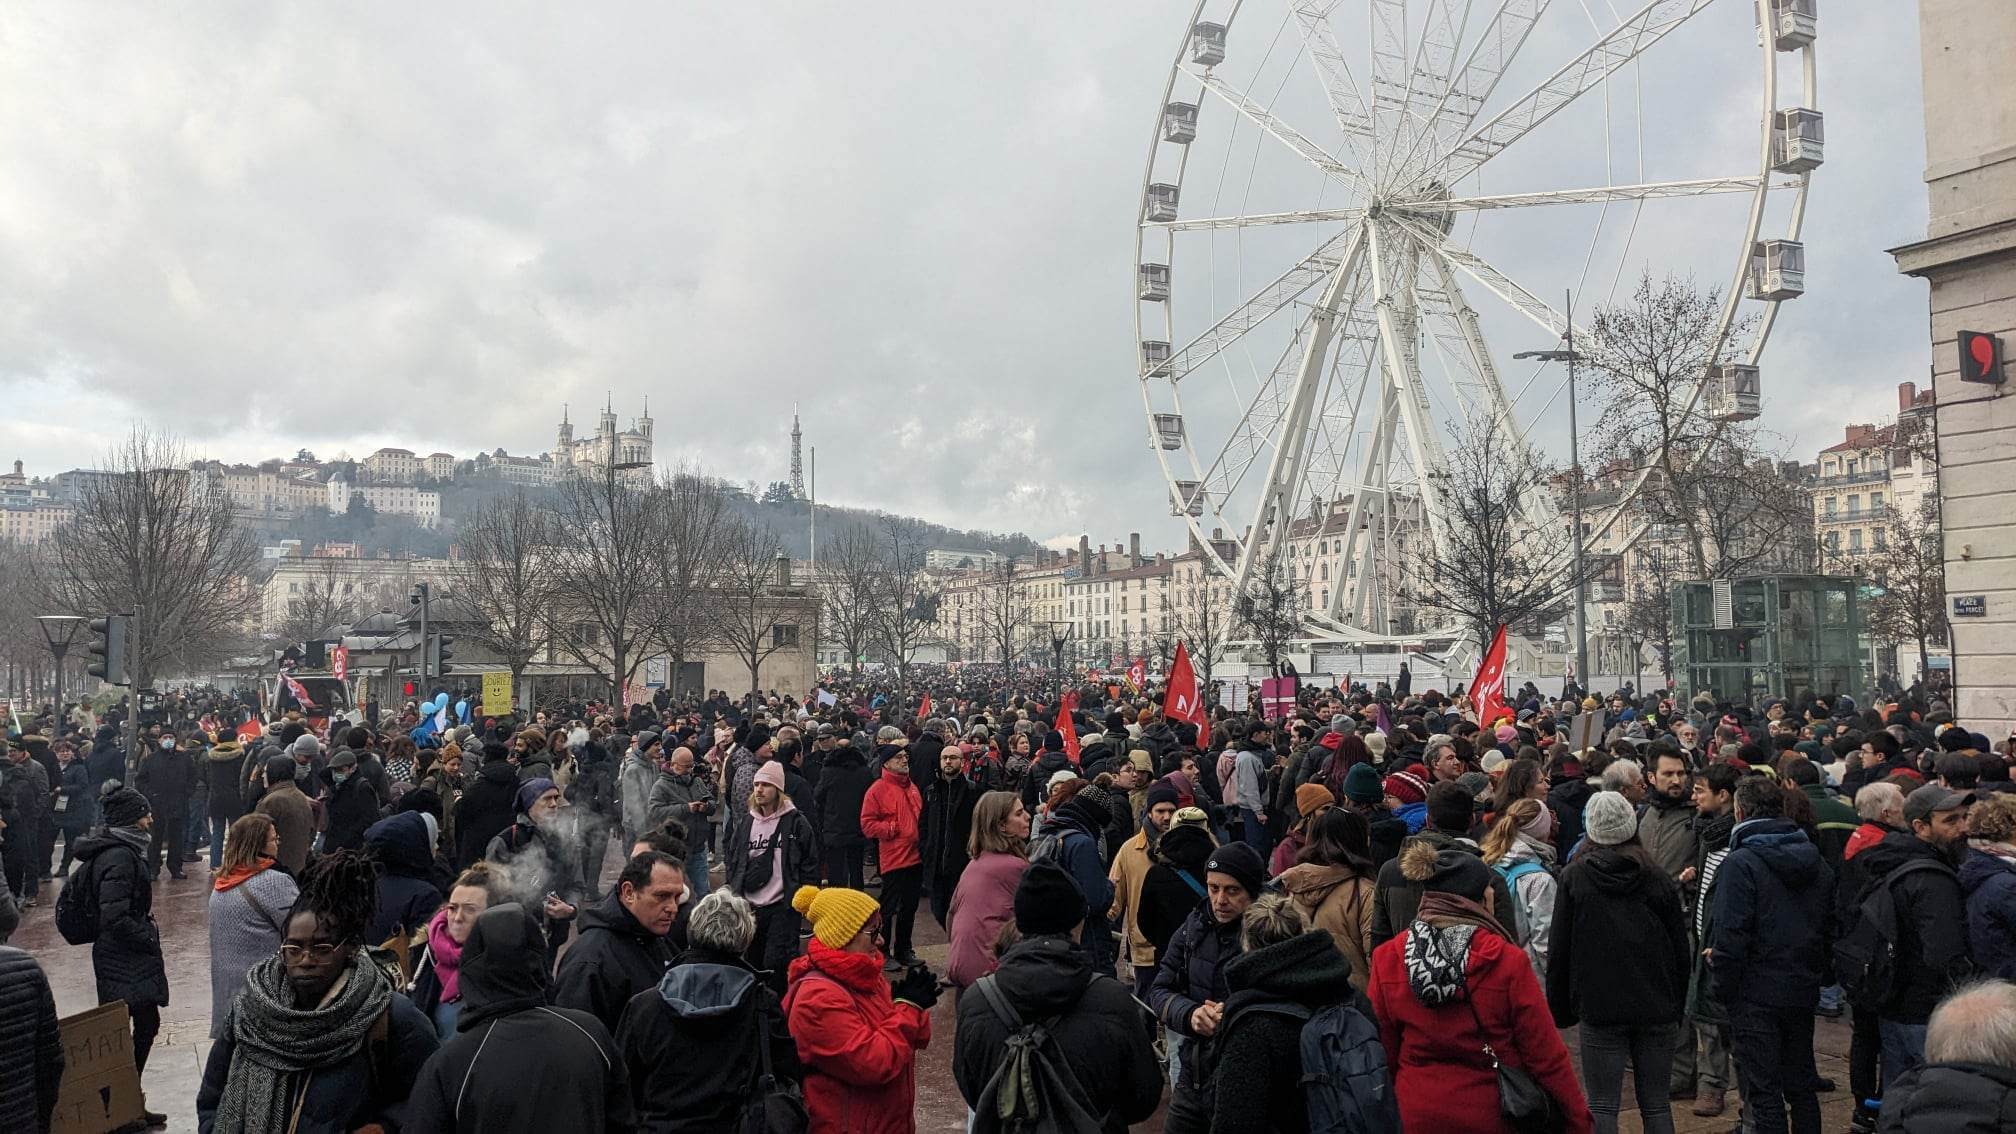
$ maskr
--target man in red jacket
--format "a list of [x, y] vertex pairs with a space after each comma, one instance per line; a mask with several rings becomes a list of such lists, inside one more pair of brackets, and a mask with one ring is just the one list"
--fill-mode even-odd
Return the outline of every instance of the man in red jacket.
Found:
[[[881, 889], [881, 912], [885, 932], [889, 934], [891, 949], [888, 967], [913, 967], [921, 963], [912, 948], [912, 928], [921, 893], [922, 863], [919, 820], [923, 807], [922, 796], [909, 777], [908, 752], [900, 746], [900, 736], [893, 742], [885, 741], [878, 748], [882, 771], [879, 779], [868, 788], [862, 803], [861, 830], [866, 837], [877, 839]], [[895, 730], [883, 728], [885, 734]]]

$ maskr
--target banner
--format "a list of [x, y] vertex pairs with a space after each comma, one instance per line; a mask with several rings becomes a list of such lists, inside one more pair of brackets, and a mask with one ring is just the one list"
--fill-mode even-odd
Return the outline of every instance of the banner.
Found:
[[1489, 730], [1502, 719], [1514, 716], [1503, 698], [1507, 641], [1507, 627], [1501, 623], [1497, 628], [1489, 648], [1485, 654], [1472, 686], [1472, 697], [1476, 701], [1479, 727]]
[[347, 647], [337, 646], [330, 653], [332, 675], [339, 681], [348, 678], [349, 651]]
[[1209, 729], [1208, 717], [1203, 708], [1199, 684], [1187, 650], [1187, 643], [1179, 640], [1170, 672], [1163, 710], [1165, 717], [1190, 722], [1198, 728], [1197, 748], [1202, 751], [1208, 743]]
[[1136, 658], [1127, 671], [1127, 681], [1137, 695], [1145, 686], [1147, 670], [1144, 658]]
[[512, 712], [513, 690], [511, 674], [507, 672], [487, 672], [483, 675], [482, 698], [482, 711], [484, 715], [493, 717], [506, 716]]
[[1063, 737], [1065, 751], [1074, 764], [1079, 760], [1081, 747], [1076, 728], [1074, 715], [1078, 704], [1078, 695], [1075, 690], [1064, 693], [1057, 720], [1057, 726]]
[[823, 707], [830, 707], [837, 704], [837, 695], [828, 690], [820, 689], [817, 696], [818, 704]]
[[916, 715], [917, 719], [921, 720], [929, 718], [932, 713], [932, 697], [927, 691], [921, 699]]
[[1281, 720], [1294, 714], [1299, 683], [1296, 678], [1290, 677], [1263, 678], [1261, 685], [1261, 696], [1263, 716], [1272, 720]]

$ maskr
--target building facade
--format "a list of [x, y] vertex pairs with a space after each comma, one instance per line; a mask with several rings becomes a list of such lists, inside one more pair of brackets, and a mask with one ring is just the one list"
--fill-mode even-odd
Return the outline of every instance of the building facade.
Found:
[[649, 483], [653, 459], [653, 420], [649, 413], [647, 397], [642, 413], [628, 430], [619, 430], [617, 415], [608, 405], [599, 415], [596, 432], [591, 436], [577, 438], [564, 406], [551, 462], [559, 472], [598, 476], [612, 459], [620, 466], [627, 466], [623, 474], [626, 481]]

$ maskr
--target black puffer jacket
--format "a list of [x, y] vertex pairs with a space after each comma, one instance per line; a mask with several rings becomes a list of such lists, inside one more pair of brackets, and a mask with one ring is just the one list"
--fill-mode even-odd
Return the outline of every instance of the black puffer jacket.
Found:
[[65, 1061], [51, 988], [37, 960], [23, 950], [0, 946], [0, 1130], [48, 1133]]
[[355, 771], [341, 784], [335, 784], [333, 772], [324, 770], [324, 783], [328, 792], [325, 802], [325, 818], [322, 847], [324, 854], [344, 849], [360, 849], [363, 845], [365, 833], [381, 816], [381, 801], [367, 778], [359, 771]]
[[1374, 1015], [1361, 990], [1352, 988], [1350, 966], [1326, 931], [1314, 930], [1280, 943], [1242, 954], [1225, 967], [1230, 996], [1225, 1002], [1223, 1022], [1206, 1055], [1213, 1134], [1264, 1134], [1308, 1131], [1309, 1121], [1301, 1075], [1300, 1037], [1304, 1021], [1294, 1016], [1257, 1009], [1258, 1005], [1288, 1001], [1314, 1013], [1340, 1003], [1352, 1003], [1370, 1022]]
[[207, 815], [210, 819], [230, 822], [244, 814], [246, 807], [241, 772], [244, 762], [244, 753], [235, 741], [222, 741], [212, 748], [203, 762], [202, 775], [207, 787]]
[[1987, 1064], [1965, 1063], [1937, 1063], [1913, 1067], [1885, 1090], [1878, 1125], [1879, 1134], [1996, 1134], [2016, 1129], [2016, 1069]]
[[503, 759], [486, 761], [473, 783], [469, 784], [455, 808], [456, 867], [465, 867], [482, 858], [490, 841], [512, 824], [516, 814], [516, 800], [519, 784], [516, 766]]
[[1893, 831], [1855, 857], [1866, 872], [1867, 881], [1859, 900], [1877, 882], [1910, 861], [1936, 863], [1936, 870], [1916, 870], [1898, 880], [1892, 891], [1902, 932], [1893, 968], [1897, 978], [1889, 1001], [1881, 1007], [1884, 1019], [1923, 1025], [1940, 999], [1956, 984], [1974, 973], [1967, 935], [1965, 894], [1956, 869], [1932, 845], [1907, 832]]
[[1662, 1024], [1678, 1021], [1684, 1014], [1692, 963], [1678, 889], [1660, 868], [1647, 868], [1641, 859], [1611, 847], [1590, 844], [1558, 879], [1546, 971], [1541, 976], [1557, 1026]]
[[860, 828], [860, 815], [863, 799], [877, 777], [867, 769], [865, 756], [850, 745], [837, 747], [827, 755], [814, 790], [815, 811], [821, 817], [820, 844], [826, 847], [863, 847], [867, 842]]
[[435, 881], [426, 823], [417, 812], [404, 812], [376, 822], [365, 833], [364, 848], [382, 868], [377, 884], [377, 901], [367, 940], [373, 943], [384, 941], [400, 930], [409, 935], [421, 929], [446, 899]]
[[[1191, 1014], [1207, 1000], [1223, 1003], [1229, 994], [1225, 973], [1226, 965], [1240, 953], [1238, 919], [1222, 924], [1215, 921], [1207, 904], [1193, 910], [1161, 954], [1148, 999], [1160, 1022], [1187, 1037], [1196, 1038], [1191, 1023]], [[1193, 1087], [1200, 1086], [1203, 1043], [1185, 1043], [1179, 1083]]]
[[923, 784], [925, 804], [920, 819], [921, 830], [920, 851], [928, 878], [956, 878], [968, 863], [967, 844], [974, 807], [982, 791], [981, 786], [962, 774], [947, 780], [934, 768], [928, 781]]
[[149, 872], [143, 860], [148, 835], [134, 828], [117, 828], [85, 837], [78, 845], [78, 872], [91, 871], [100, 908], [99, 933], [91, 948], [99, 1002], [125, 1000], [131, 1005], [167, 1006], [170, 998], [159, 933], [151, 914], [152, 893]]
[[195, 774], [194, 764], [189, 751], [180, 749], [170, 750], [162, 749], [157, 741], [147, 749], [140, 762], [133, 786], [147, 797], [154, 811], [161, 814], [178, 814], [184, 812], [190, 800]]
[[455, 1035], [426, 1060], [413, 1086], [403, 1130], [468, 1133], [520, 1130], [629, 1130], [632, 1122], [632, 1105], [623, 1064], [607, 1028], [589, 1013], [546, 1005], [545, 945], [536, 922], [516, 905], [489, 908], [476, 920], [462, 954], [460, 977], [461, 1006]]
[[769, 1045], [772, 1073], [794, 1083], [802, 1077], [796, 1050], [775, 992], [740, 957], [697, 948], [681, 956], [656, 987], [632, 998], [622, 1013], [616, 1040], [627, 1069], [640, 1132], [651, 1134], [701, 1134], [734, 1129], [760, 1064], [759, 1044]]
[[[1128, 1127], [1149, 1117], [1160, 1102], [1163, 1075], [1152, 1049], [1153, 1021], [1134, 1001], [1128, 989], [1107, 975], [1095, 975], [1090, 953], [1063, 936], [1037, 936], [1020, 941], [1004, 953], [992, 980], [1011, 1008], [1025, 1023], [1059, 1017], [1049, 1033], [1088, 1097], [1079, 1100], [1093, 1116], [1103, 1116], [1106, 1134], [1123, 1134]], [[954, 1079], [969, 1107], [977, 1104], [990, 1078], [1006, 1055], [1010, 1030], [980, 991], [968, 989], [958, 1000], [953, 1062]]]
[[632, 997], [657, 987], [673, 957], [667, 941], [646, 930], [620, 901], [619, 892], [611, 892], [599, 903], [582, 911], [578, 919], [579, 936], [561, 960], [553, 989], [553, 1004], [588, 1012], [614, 1031]]
[[1215, 845], [1210, 835], [1199, 827], [1175, 827], [1158, 843], [1139, 895], [1137, 923], [1142, 934], [1154, 947], [1159, 958], [1171, 939], [1192, 913], [1204, 902], [1205, 866]]

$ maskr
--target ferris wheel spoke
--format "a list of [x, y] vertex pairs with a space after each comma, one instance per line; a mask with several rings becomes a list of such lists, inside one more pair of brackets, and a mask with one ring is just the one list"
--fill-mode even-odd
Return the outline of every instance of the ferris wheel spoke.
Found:
[[1369, 188], [1360, 174], [1299, 132], [1249, 95], [1237, 89], [1216, 74], [1192, 68], [1190, 72], [1203, 86], [1303, 159], [1338, 181], [1348, 190], [1368, 192]]
[[[1564, 315], [1471, 251], [1435, 237], [1428, 231], [1404, 219], [1394, 218], [1393, 222], [1403, 229], [1435, 257], [1458, 269], [1555, 336], [1565, 335], [1567, 322]], [[1575, 331], [1576, 337], [1596, 340], [1579, 326]]]
[[1178, 382], [1250, 331], [1290, 305], [1318, 283], [1336, 271], [1347, 259], [1358, 228], [1327, 240], [1313, 253], [1264, 286], [1175, 353], [1166, 365], [1170, 382]]
[[1233, 229], [1291, 224], [1351, 222], [1361, 220], [1364, 214], [1363, 209], [1346, 209], [1314, 210], [1222, 216], [1162, 222], [1142, 221], [1142, 228], [1163, 229], [1172, 232]]
[[1324, 88], [1326, 98], [1340, 129], [1349, 137], [1371, 140], [1376, 136], [1373, 108], [1358, 85], [1330, 26], [1328, 16], [1336, 1], [1300, 0], [1294, 5], [1293, 13], [1299, 25], [1305, 50]]
[[1427, 116], [1428, 126], [1415, 134], [1399, 163], [1402, 177], [1419, 161], [1426, 161], [1453, 146], [1479, 114], [1551, 0], [1500, 0], [1492, 17], [1460, 67], [1443, 86], [1443, 91]]
[[1512, 145], [1708, 6], [1714, 0], [1653, 0], [1597, 42], [1429, 163], [1444, 184], [1454, 184]]
[[[1414, 213], [1451, 213], [1545, 205], [1602, 203], [1754, 192], [1764, 179], [1756, 175], [1700, 179], [1457, 198], [1425, 198], [1418, 201], [1397, 203], [1395, 207]], [[1800, 183], [1797, 177], [1788, 177], [1769, 183], [1768, 189], [1797, 189]]]
[[[1393, 276], [1385, 259], [1388, 243], [1380, 239], [1381, 224], [1368, 225], [1368, 260], [1373, 272], [1374, 305], [1378, 316], [1381, 345], [1389, 381], [1398, 395], [1400, 421], [1406, 435], [1409, 452], [1422, 476], [1446, 467], [1418, 369], [1418, 357], [1412, 349], [1412, 327], [1403, 337], [1396, 312], [1401, 303], [1406, 289]], [[1424, 494], [1432, 536], [1441, 547], [1447, 526], [1438, 494], [1424, 485]], [[1411, 258], [1411, 251], [1393, 247], [1394, 253]]]

